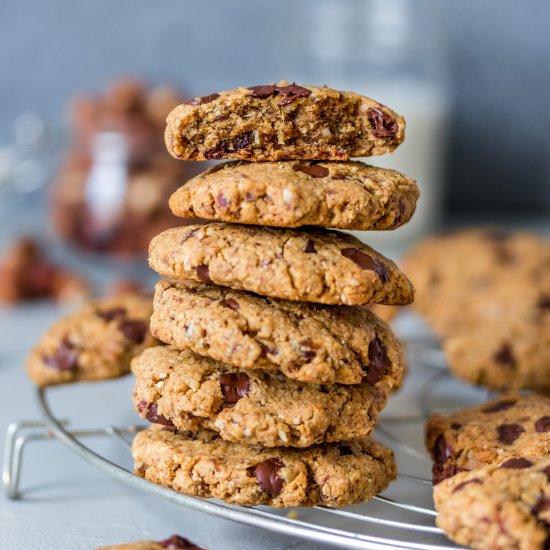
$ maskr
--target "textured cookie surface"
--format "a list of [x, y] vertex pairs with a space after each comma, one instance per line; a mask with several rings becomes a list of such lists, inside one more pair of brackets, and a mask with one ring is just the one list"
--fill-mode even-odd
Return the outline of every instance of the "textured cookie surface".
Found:
[[243, 505], [269, 505], [275, 507], [308, 506], [322, 504], [333, 508], [366, 501], [385, 488], [397, 475], [392, 451], [369, 439], [359, 439], [352, 442], [316, 445], [307, 449], [273, 449], [245, 446], [224, 441], [218, 438], [208, 441], [193, 439], [166, 429], [154, 427], [139, 433], [134, 439], [132, 449], [136, 473], [149, 480], [188, 495], [218, 498], [227, 502]]
[[97, 550], [176, 550], [205, 550], [186, 539], [178, 535], [173, 535], [170, 537], [160, 541], [140, 541], [129, 543], [103, 547], [96, 549]]
[[371, 302], [389, 304], [409, 304], [414, 298], [414, 287], [394, 263], [350, 235], [331, 231], [279, 229], [221, 223], [176, 228], [165, 231], [152, 240], [149, 253], [150, 266], [161, 275], [175, 281], [190, 280], [207, 282], [277, 298], [330, 304], [363, 305]]
[[369, 166], [360, 162], [330, 162], [312, 163], [305, 161], [287, 161], [282, 162], [248, 163], [236, 162], [217, 165], [189, 181], [171, 196], [170, 207], [175, 215], [183, 217], [197, 217], [219, 221], [280, 227], [297, 227], [306, 225], [357, 230], [383, 230], [392, 229], [406, 223], [414, 212], [419, 194], [415, 181], [396, 171]]
[[370, 99], [351, 92], [341, 92], [325, 87], [287, 85], [282, 83], [278, 85], [258, 86], [226, 91], [195, 99], [177, 107], [168, 115], [165, 139], [168, 150], [173, 157], [189, 160], [232, 159], [260, 161], [292, 159], [314, 159], [346, 160], [350, 157], [364, 157], [392, 152], [404, 139], [405, 120], [386, 107]]
[[528, 388], [550, 393], [550, 243], [542, 238], [529, 233], [507, 233], [492, 229], [474, 229], [436, 237], [425, 242], [412, 251], [402, 264], [403, 269], [415, 284], [416, 292], [414, 307], [431, 325], [440, 336], [451, 368], [456, 376], [477, 384], [500, 390]]
[[132, 361], [132, 371], [136, 377], [133, 398], [136, 409], [143, 418], [156, 421], [160, 414], [162, 423], [171, 423], [180, 431], [208, 429], [218, 432], [224, 440], [273, 447], [279, 446], [306, 447], [317, 443], [342, 441], [369, 436], [386, 401], [387, 389], [380, 386], [374, 387], [366, 382], [351, 386], [334, 385], [322, 386], [293, 381], [280, 374], [257, 370], [236, 369], [189, 351], [179, 351], [171, 346], [158, 346], [147, 350]]
[[399, 386], [403, 378], [404, 364], [401, 346], [389, 327], [366, 308], [350, 307], [331, 307], [312, 304], [275, 300], [219, 287], [189, 283], [185, 285], [161, 281], [156, 286], [153, 315], [151, 319], [151, 330], [157, 338], [180, 349], [190, 349], [200, 354], [242, 369], [263, 369], [279, 371], [289, 378], [304, 382], [330, 384], [335, 383], [356, 384], [362, 381], [390, 388]]
[[112, 378], [127, 374], [130, 370], [130, 360], [145, 348], [158, 344], [149, 331], [149, 319], [152, 312], [152, 297], [129, 294], [120, 296], [100, 299], [89, 303], [76, 312], [58, 321], [46, 332], [30, 354], [27, 361], [27, 371], [33, 382], [40, 386], [45, 386], [72, 382], [98, 380]]
[[550, 459], [546, 458], [535, 462], [526, 459], [516, 458], [507, 461], [500, 465], [491, 465], [474, 472], [463, 472], [450, 479], [444, 481], [434, 488], [434, 501], [439, 514], [436, 520], [437, 525], [443, 529], [451, 539], [460, 544], [477, 550], [496, 549], [543, 550], [548, 548], [550, 543]]
[[436, 413], [429, 418], [426, 428], [426, 445], [434, 460], [433, 481], [437, 483], [464, 470], [474, 470], [487, 464], [500, 463], [511, 458], [522, 457], [532, 459], [542, 458], [550, 453], [550, 398], [539, 395], [520, 396], [515, 394], [509, 394], [479, 406], [459, 411], [448, 416], [444, 416]]

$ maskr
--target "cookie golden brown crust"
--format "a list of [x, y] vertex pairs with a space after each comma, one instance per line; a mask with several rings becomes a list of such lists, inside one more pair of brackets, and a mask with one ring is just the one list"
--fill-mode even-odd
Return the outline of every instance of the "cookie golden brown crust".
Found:
[[46, 386], [74, 382], [108, 379], [124, 375], [130, 371], [130, 360], [144, 349], [158, 343], [149, 332], [149, 320], [152, 310], [152, 297], [128, 294], [120, 296], [101, 299], [89, 303], [76, 312], [58, 321], [46, 332], [30, 354], [27, 361], [27, 372], [34, 383], [40, 386]]
[[454, 541], [475, 550], [485, 550], [489, 548], [497, 548], [521, 550], [543, 550], [549, 547], [550, 535], [548, 527], [550, 523], [550, 458], [534, 461], [516, 457], [498, 465], [487, 466], [474, 472], [464, 472], [442, 482], [434, 488], [435, 507], [438, 512], [436, 523]]
[[242, 369], [263, 369], [282, 372], [286, 377], [303, 382], [329, 384], [356, 384], [364, 380], [371, 384], [380, 384], [388, 388], [398, 388], [403, 379], [404, 363], [401, 345], [389, 327], [366, 308], [334, 307], [270, 299], [211, 285], [194, 284], [178, 285], [162, 280], [156, 287], [151, 329], [156, 338], [182, 349], [190, 349], [197, 353]]
[[307, 225], [355, 230], [384, 230], [396, 228], [408, 222], [415, 210], [419, 192], [414, 180], [396, 171], [369, 166], [360, 162], [328, 162], [286, 161], [282, 162], [248, 163], [236, 162], [219, 164], [190, 180], [171, 196], [170, 205], [172, 212], [179, 217], [197, 217], [218, 221], [279, 227], [298, 227]]
[[426, 446], [434, 461], [433, 472], [433, 480], [435, 484], [462, 471], [475, 470], [487, 464], [500, 463], [511, 458], [521, 457], [535, 459], [547, 456], [550, 452], [550, 398], [540, 395], [521, 396], [517, 394], [508, 394], [478, 406], [462, 410], [447, 416], [436, 413], [432, 414], [426, 425]]
[[269, 449], [230, 443], [217, 438], [207, 441], [190, 438], [167, 429], [153, 427], [137, 434], [132, 445], [136, 473], [148, 480], [191, 496], [214, 498], [241, 505], [269, 505], [274, 507], [311, 506], [319, 504], [331, 507], [339, 507], [366, 501], [387, 487], [396, 476], [396, 467], [392, 451], [369, 439], [359, 439], [352, 442], [316, 445], [306, 449], [293, 449], [285, 448]]
[[278, 85], [256, 86], [225, 91], [194, 99], [175, 108], [168, 116], [165, 140], [168, 151], [176, 158], [188, 160], [229, 159], [268, 161], [291, 159], [327, 160], [346, 160], [351, 157], [362, 157], [384, 154], [392, 151], [404, 140], [405, 120], [386, 107], [368, 98], [352, 92], [342, 92], [325, 87], [288, 85], [285, 81]]
[[188, 226], [167, 230], [152, 240], [149, 253], [149, 265], [162, 276], [175, 281], [191, 280], [209, 282], [239, 290], [244, 290], [275, 298], [330, 304], [363, 305], [368, 303], [409, 304], [414, 299], [414, 289], [411, 283], [393, 262], [350, 235], [332, 231], [278, 229], [222, 223], [210, 223], [199, 226]]
[[133, 395], [134, 406], [142, 418], [155, 420], [161, 415], [163, 422], [167, 421], [181, 431], [208, 429], [218, 432], [223, 440], [270, 447], [307, 447], [317, 443], [344, 441], [370, 435], [380, 412], [385, 405], [388, 391], [382, 385], [374, 387], [366, 382], [351, 386], [306, 384], [287, 379], [284, 375], [257, 370], [238, 369], [188, 351], [179, 351], [171, 346], [158, 346], [147, 350], [132, 360], [132, 371], [136, 377]]
[[456, 376], [473, 383], [500, 390], [527, 388], [550, 393], [550, 269], [550, 242], [539, 236], [525, 232], [509, 232], [488, 228], [480, 228], [461, 231], [428, 239], [413, 249], [403, 261], [403, 268], [414, 283], [417, 290], [413, 307], [425, 318], [439, 335], [451, 369]]

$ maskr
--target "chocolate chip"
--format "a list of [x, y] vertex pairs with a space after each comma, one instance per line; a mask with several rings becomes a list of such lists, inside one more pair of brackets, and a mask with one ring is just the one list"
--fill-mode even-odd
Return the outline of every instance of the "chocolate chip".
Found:
[[345, 248], [341, 250], [341, 254], [345, 257], [353, 261], [357, 265], [363, 269], [375, 271], [376, 267], [375, 262], [372, 257], [365, 253], [355, 248]]
[[266, 356], [268, 353], [272, 355], [277, 355], [277, 349], [273, 347], [271, 347], [262, 342], [258, 340], [257, 341], [262, 351], [262, 356]]
[[340, 455], [345, 456], [349, 455], [353, 455], [353, 451], [351, 448], [351, 447], [345, 445], [341, 445], [337, 448], [339, 449]]
[[253, 475], [258, 481], [261, 488], [268, 494], [273, 497], [277, 496], [282, 492], [284, 481], [278, 474], [283, 465], [282, 461], [276, 458], [272, 458], [263, 461], [256, 465], [253, 470]]
[[142, 400], [138, 405], [138, 410], [141, 414], [145, 411], [144, 415], [147, 420], [152, 423], [159, 424], [168, 427], [175, 427], [171, 420], [158, 413], [158, 409], [157, 404], [153, 403], [150, 404]]
[[218, 205], [223, 208], [227, 207], [229, 204], [229, 202], [225, 197], [221, 191], [220, 191], [217, 196], [216, 199]]
[[184, 104], [189, 105], [201, 105], [209, 103], [215, 100], [220, 97], [220, 95], [216, 93], [210, 95], [201, 97], [194, 98], [184, 102]]
[[524, 432], [524, 428], [518, 424], [503, 424], [497, 427], [498, 439], [502, 443], [508, 445], [512, 443]]
[[367, 369], [367, 374], [366, 379], [370, 384], [374, 384], [380, 381], [384, 375], [388, 372], [390, 365], [390, 361], [388, 356], [386, 347], [378, 337], [375, 337], [369, 344], [368, 350], [369, 362]]
[[199, 230], [201, 228], [195, 228], [184, 235], [183, 239], [180, 241], [180, 245], [181, 244], [185, 243], [188, 239], [192, 238]]
[[253, 133], [252, 131], [248, 131], [236, 137], [233, 141], [233, 149], [236, 151], [248, 148], [252, 141]]
[[544, 416], [540, 418], [535, 422], [535, 428], [537, 432], [541, 433], [550, 431], [550, 416]]
[[221, 390], [224, 397], [224, 402], [227, 404], [235, 404], [243, 397], [248, 396], [250, 389], [250, 379], [248, 375], [244, 373], [226, 373], [221, 375], [219, 379]]
[[406, 211], [406, 205], [404, 201], [399, 199], [398, 204], [398, 210], [396, 214], [394, 223], [399, 225], [402, 221]]
[[360, 267], [365, 270], [371, 270], [375, 272], [383, 283], [388, 282], [390, 277], [387, 267], [367, 254], [355, 248], [345, 248], [341, 250], [341, 254], [345, 257], [351, 260]]
[[336, 180], [343, 180], [347, 179], [347, 176], [344, 174], [334, 174], [331, 178], [331, 179]]
[[172, 536], [164, 540], [157, 543], [160, 546], [169, 550], [182, 550], [193, 549], [200, 550], [200, 548], [188, 540], [178, 535], [172, 535]]
[[499, 468], [512, 469], [523, 469], [532, 466], [532, 462], [530, 460], [523, 458], [511, 458], [500, 465]]
[[439, 463], [444, 463], [452, 454], [452, 448], [447, 444], [445, 438], [441, 433], [436, 439], [433, 446], [431, 451], [434, 462]]
[[290, 85], [281, 87], [274, 84], [270, 85], [257, 86], [247, 87], [251, 92], [249, 95], [253, 97], [264, 99], [273, 95], [280, 95], [285, 98], [278, 103], [282, 106], [289, 104], [299, 97], [306, 97], [310, 95], [311, 91], [294, 83]]
[[504, 343], [499, 350], [495, 353], [493, 357], [494, 361], [508, 368], [515, 368], [516, 364], [516, 361], [511, 348], [508, 343]]
[[279, 106], [283, 106], [291, 103], [295, 100], [300, 97], [307, 97], [311, 94], [311, 90], [305, 88], [297, 85], [294, 82], [293, 84], [286, 86], [281, 87], [277, 86], [276, 89], [279, 95], [283, 96], [285, 98], [279, 102]]
[[197, 266], [195, 270], [199, 280], [205, 283], [209, 283], [212, 282], [209, 273], [209, 269], [208, 265], [202, 264], [198, 266]]
[[116, 318], [125, 316], [127, 312], [126, 308], [121, 307], [119, 308], [113, 308], [108, 310], [100, 311], [96, 313], [97, 316], [103, 319], [107, 322], [109, 322]]
[[550, 310], [550, 296], [543, 296], [539, 299], [538, 304], [538, 308], [542, 310]]
[[434, 485], [435, 485], [446, 479], [447, 479], [465, 470], [458, 467], [455, 463], [451, 462], [444, 462], [442, 463], [435, 463], [432, 468], [432, 481]]
[[310, 239], [308, 239], [302, 248], [303, 253], [312, 254], [316, 253], [315, 244], [314, 246], [314, 241]]
[[127, 339], [137, 344], [142, 343], [144, 340], [147, 332], [148, 326], [146, 322], [137, 320], [126, 320], [126, 319], [119, 322], [118, 327]]
[[506, 410], [512, 407], [516, 404], [516, 400], [504, 400], [498, 402], [483, 409], [482, 410], [483, 412], [488, 413], [498, 412], [501, 411]]
[[262, 200], [270, 204], [273, 204], [273, 200], [270, 195], [266, 194], [265, 194], [258, 198]]
[[266, 98], [277, 93], [276, 84], [270, 85], [263, 85], [248, 87], [251, 92], [249, 95], [253, 97], [262, 98], [260, 99]]
[[228, 145], [226, 141], [221, 141], [214, 147], [205, 151], [204, 155], [206, 159], [216, 160], [221, 159], [228, 153], [229, 149]]
[[313, 359], [317, 355], [315, 349], [318, 349], [319, 346], [313, 342], [309, 337], [299, 342], [301, 347], [302, 347], [301, 352], [302, 356], [309, 360]]
[[78, 353], [73, 344], [66, 339], [63, 339], [60, 343], [53, 355], [43, 357], [44, 362], [49, 366], [57, 369], [61, 371], [67, 371], [76, 368], [78, 360]]
[[245, 199], [247, 202], [251, 202], [254, 201], [254, 197], [251, 193], [247, 193], [245, 197]]
[[466, 486], [470, 484], [481, 484], [482, 482], [478, 479], [473, 479], [458, 484], [452, 491], [453, 494], [461, 490]]
[[533, 506], [532, 511], [534, 514], [538, 515], [539, 513], [547, 510], [550, 509], [550, 498], [545, 495], [541, 495], [541, 496], [535, 505]]
[[294, 171], [302, 172], [314, 178], [320, 178], [328, 176], [329, 172], [328, 168], [316, 164], [308, 165], [296, 164], [292, 167]]
[[548, 466], [542, 470], [541, 469], [541, 473], [544, 473], [550, 482], [550, 466]]
[[367, 112], [367, 116], [373, 128], [373, 134], [378, 137], [393, 137], [397, 131], [398, 125], [390, 115], [379, 108], [370, 108]]
[[220, 301], [220, 305], [226, 307], [235, 311], [239, 311], [240, 307], [238, 302], [234, 299], [232, 298], [228, 298], [230, 299], [222, 300]]
[[460, 430], [458, 429], [462, 428], [462, 424], [455, 422], [454, 421], [451, 425], [451, 428], [454, 430]]

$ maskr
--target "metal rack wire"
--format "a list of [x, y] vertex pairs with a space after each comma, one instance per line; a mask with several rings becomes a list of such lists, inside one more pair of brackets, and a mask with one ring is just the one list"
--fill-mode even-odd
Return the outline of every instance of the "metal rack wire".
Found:
[[3, 470], [3, 485], [8, 498], [19, 498], [23, 451], [29, 442], [57, 439], [93, 466], [134, 488], [168, 500], [183, 507], [215, 516], [316, 542], [347, 548], [375, 550], [407, 549], [422, 550], [448, 550], [456, 548], [434, 524], [436, 514], [431, 504], [431, 481], [410, 473], [428, 464], [428, 457], [424, 452], [404, 441], [393, 433], [393, 428], [404, 423], [420, 426], [429, 412], [432, 398], [439, 386], [448, 376], [445, 370], [434, 368], [437, 364], [430, 351], [430, 360], [424, 362], [424, 367], [432, 371], [417, 400], [420, 412], [408, 415], [383, 416], [377, 428], [377, 437], [392, 447], [398, 458], [400, 473], [388, 491], [375, 497], [371, 502], [343, 509], [333, 509], [322, 506], [294, 510], [290, 513], [265, 507], [248, 507], [232, 505], [219, 501], [186, 496], [147, 481], [135, 475], [127, 466], [97, 452], [85, 442], [91, 438], [108, 437], [117, 441], [129, 451], [132, 437], [144, 427], [137, 426], [122, 428], [111, 425], [91, 430], [69, 430], [67, 421], [59, 420], [53, 412], [47, 397], [48, 389], [37, 389], [37, 402], [44, 420], [15, 422], [9, 426], [6, 436]]

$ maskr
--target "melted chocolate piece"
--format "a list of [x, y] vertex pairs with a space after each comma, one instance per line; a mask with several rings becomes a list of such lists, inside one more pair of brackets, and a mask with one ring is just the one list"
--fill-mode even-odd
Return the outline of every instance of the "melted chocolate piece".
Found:
[[504, 400], [489, 406], [481, 410], [484, 412], [487, 413], [499, 412], [500, 411], [506, 410], [512, 407], [516, 404], [516, 400]]
[[521, 458], [512, 458], [506, 461], [499, 466], [499, 468], [512, 469], [521, 469], [528, 468], [533, 465], [529, 459]]
[[221, 191], [220, 191], [217, 196], [216, 199], [217, 204], [221, 207], [224, 208], [228, 206], [229, 205], [229, 201], [226, 198]]
[[344, 456], [353, 455], [353, 451], [351, 448], [351, 447], [344, 445], [340, 445], [338, 448], [341, 456]]
[[535, 428], [538, 433], [541, 433], [550, 431], [550, 416], [544, 416], [540, 418], [535, 422]]
[[375, 384], [381, 380], [384, 375], [388, 372], [390, 365], [390, 361], [388, 356], [386, 347], [380, 339], [376, 336], [369, 344], [368, 351], [369, 359], [369, 363], [367, 367], [367, 373], [366, 380], [371, 384]]
[[550, 296], [543, 296], [539, 299], [538, 304], [538, 308], [542, 310], [550, 310]]
[[212, 282], [209, 275], [209, 269], [208, 265], [202, 264], [198, 266], [197, 266], [195, 270], [198, 277], [201, 282], [206, 283], [210, 283]]
[[234, 299], [232, 298], [228, 298], [230, 299], [222, 300], [220, 301], [220, 305], [221, 305], [228, 308], [233, 310], [234, 311], [239, 311], [240, 307], [238, 302]]
[[215, 100], [220, 97], [220, 95], [216, 93], [207, 96], [199, 97], [191, 99], [185, 102], [184, 103], [184, 104], [189, 105], [201, 105], [209, 103]]
[[345, 248], [341, 250], [341, 254], [345, 257], [351, 260], [362, 269], [375, 271], [383, 284], [389, 281], [390, 275], [388, 270], [385, 265], [384, 265], [367, 254], [355, 248]]
[[66, 339], [63, 339], [52, 356], [43, 356], [44, 363], [51, 367], [55, 368], [61, 371], [67, 371], [75, 369], [77, 367], [78, 357], [78, 353], [73, 344]]
[[446, 479], [447, 479], [465, 470], [458, 467], [455, 463], [451, 462], [444, 462], [442, 463], [435, 463], [432, 468], [432, 481], [434, 485], [435, 485]]
[[164, 540], [157, 543], [160, 546], [169, 550], [201, 550], [200, 548], [188, 540], [178, 535], [172, 535], [172, 536]]
[[139, 344], [143, 342], [145, 338], [148, 328], [147, 322], [136, 320], [125, 320], [120, 321], [118, 325], [119, 330], [122, 332], [127, 339], [137, 344]]
[[393, 137], [397, 131], [398, 125], [390, 115], [379, 108], [370, 108], [367, 112], [367, 116], [373, 129], [373, 134], [377, 137]]
[[123, 317], [127, 314], [127, 310], [123, 306], [118, 308], [114, 308], [107, 310], [101, 311], [97, 311], [96, 314], [99, 317], [103, 319], [107, 322], [111, 321], [118, 317]]
[[171, 420], [158, 413], [158, 406], [154, 403], [148, 403], [142, 400], [138, 405], [138, 410], [141, 414], [144, 410], [145, 412], [144, 416], [147, 420], [152, 423], [159, 424], [167, 427], [174, 428], [175, 427]]
[[248, 396], [250, 389], [250, 379], [248, 375], [244, 373], [225, 373], [219, 377], [220, 387], [226, 404], [235, 404], [243, 397]]
[[518, 424], [503, 424], [497, 427], [498, 441], [506, 445], [510, 445], [524, 432], [524, 428]]
[[447, 444], [443, 435], [441, 433], [436, 439], [434, 443], [432, 450], [432, 457], [435, 463], [443, 463], [452, 455], [452, 451], [451, 447]]
[[329, 175], [329, 171], [326, 167], [315, 164], [309, 165], [296, 164], [292, 167], [294, 171], [302, 172], [314, 178], [320, 178], [325, 177]]
[[466, 486], [470, 484], [481, 484], [482, 482], [478, 479], [473, 479], [461, 483], [459, 484], [454, 488], [452, 492], [453, 494], [464, 488]]
[[247, 88], [252, 92], [248, 95], [255, 97], [263, 99], [275, 94], [276, 94], [276, 84], [270, 85], [262, 85], [249, 87]]
[[284, 485], [284, 481], [278, 474], [280, 470], [283, 466], [283, 462], [279, 459], [275, 458], [271, 458], [263, 461], [256, 465], [253, 470], [253, 475], [257, 479], [262, 490], [271, 496], [274, 497], [278, 496], [282, 491]]
[[314, 246], [314, 241], [310, 239], [308, 239], [302, 248], [303, 253], [312, 254], [316, 253], [315, 244]]
[[498, 363], [508, 368], [514, 369], [516, 365], [516, 361], [511, 348], [508, 343], [504, 343], [500, 349], [494, 354], [493, 359]]
[[233, 142], [233, 149], [236, 151], [248, 148], [252, 141], [253, 133], [252, 131], [248, 131], [235, 138]]
[[454, 421], [451, 425], [451, 428], [454, 430], [460, 430], [458, 429], [462, 428], [462, 424], [455, 422]]
[[251, 91], [250, 96], [264, 99], [273, 95], [280, 95], [284, 97], [279, 103], [280, 107], [291, 103], [296, 99], [300, 97], [307, 97], [311, 94], [311, 90], [304, 88], [293, 83], [293, 84], [285, 86], [278, 86], [274, 84], [261, 86], [254, 86], [247, 88]]

